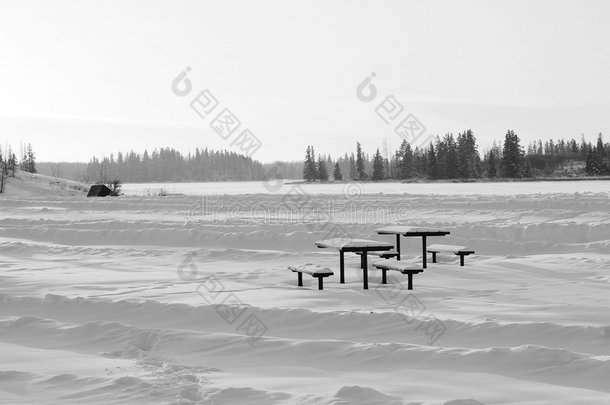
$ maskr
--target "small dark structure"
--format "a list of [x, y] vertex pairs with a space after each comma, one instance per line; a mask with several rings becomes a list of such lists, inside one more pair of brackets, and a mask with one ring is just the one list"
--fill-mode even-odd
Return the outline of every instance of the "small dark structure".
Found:
[[92, 185], [87, 195], [87, 197], [104, 197], [112, 194], [111, 190], [107, 186], [102, 184], [97, 184], [99, 185]]

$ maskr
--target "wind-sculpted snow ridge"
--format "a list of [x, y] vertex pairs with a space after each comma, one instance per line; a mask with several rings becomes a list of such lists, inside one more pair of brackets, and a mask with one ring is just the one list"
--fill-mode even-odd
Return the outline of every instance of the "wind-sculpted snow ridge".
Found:
[[[364, 367], [381, 372], [404, 372], [408, 369], [440, 370], [494, 374], [516, 378], [526, 378], [534, 381], [559, 383], [566, 386], [610, 392], [606, 379], [610, 371], [610, 357], [590, 355], [537, 345], [524, 345], [512, 347], [493, 347], [481, 349], [446, 347], [433, 347], [402, 343], [365, 343], [346, 340], [306, 339], [267, 337], [254, 347], [244, 350], [244, 336], [224, 333], [215, 333], [178, 329], [145, 329], [114, 322], [89, 322], [82, 324], [71, 324], [29, 316], [3, 318], [0, 322], [1, 337], [3, 342], [39, 349], [69, 350], [78, 353], [112, 358], [141, 360], [138, 366], [148, 365], [158, 356], [180, 359], [182, 365], [166, 366], [164, 371], [178, 372], [187, 369], [193, 374], [179, 376], [187, 381], [201, 383], [200, 376], [214, 370], [193, 367], [193, 363], [226, 364], [232, 361], [239, 361], [242, 367], [282, 368], [286, 363], [284, 356], [300, 358], [299, 366], [323, 370], [346, 371]], [[139, 385], [152, 386], [145, 381], [138, 381]], [[45, 336], [42, 341], [37, 336]]]
[[[18, 314], [32, 314], [39, 317], [60, 320], [66, 322], [80, 322], [89, 317], [105, 322], [118, 322], [147, 328], [157, 325], [178, 329], [200, 331], [232, 331], [217, 314], [215, 305], [199, 305], [171, 304], [148, 300], [136, 302], [127, 300], [111, 301], [99, 299], [71, 298], [55, 295], [48, 295], [44, 298], [17, 298], [2, 293], [0, 300], [3, 316]], [[402, 321], [399, 314], [388, 310], [374, 314], [354, 311], [317, 311], [309, 309], [281, 308], [256, 308], [257, 314], [264, 319], [273, 336], [291, 339], [337, 339], [366, 342], [394, 342], [426, 344], [425, 337]], [[441, 343], [445, 346], [483, 348], [492, 339], [498, 346], [519, 346], [529, 344], [563, 348], [592, 355], [603, 355], [610, 352], [610, 326], [565, 325], [541, 322], [506, 322], [488, 321], [468, 322], [444, 319], [448, 331]], [[361, 324], [367, 324], [366, 330], [360, 330], [356, 327]]]
[[[49, 242], [73, 246], [99, 245], [219, 248], [296, 251], [310, 250], [313, 243], [321, 237], [314, 229], [324, 227], [322, 222], [312, 227], [305, 225], [271, 224], [253, 225], [247, 224], [199, 225], [168, 224], [149, 222], [136, 225], [119, 221], [87, 223], [35, 221], [0, 219], [4, 237], [42, 242]], [[481, 255], [504, 254], [528, 254], [578, 252], [585, 251], [604, 253], [610, 252], [610, 223], [592, 224], [547, 223], [519, 225], [495, 224], [460, 224], [441, 222], [426, 223], [418, 225], [447, 228], [451, 233], [443, 242], [476, 246]], [[349, 234], [375, 236], [374, 230], [381, 226], [376, 224], [348, 224], [341, 227]]]
[[[610, 203], [607, 193], [540, 194], [496, 196], [486, 195], [481, 184], [481, 195], [430, 196], [426, 195], [310, 195], [300, 204], [281, 195], [194, 196], [85, 198], [19, 196], [0, 199], [0, 403], [46, 403], [276, 404], [385, 405], [575, 404], [610, 404], [610, 320], [608, 316], [610, 279]], [[405, 276], [391, 273], [388, 285], [382, 285], [379, 271], [369, 270], [369, 290], [363, 290], [358, 256], [346, 254], [346, 284], [338, 284], [338, 252], [315, 248], [313, 242], [333, 235], [329, 228], [353, 237], [393, 241], [392, 237], [376, 235], [375, 229], [389, 223], [447, 228], [452, 234], [428, 242], [468, 245], [476, 251], [462, 268], [454, 255], [439, 254], [438, 261], [414, 278], [414, 290], [407, 290]], [[320, 292], [313, 277], [304, 276], [302, 288], [286, 266], [313, 262], [335, 270]], [[421, 264], [420, 240], [403, 238], [403, 260]], [[262, 332], [253, 339], [245, 319], [259, 320]]]

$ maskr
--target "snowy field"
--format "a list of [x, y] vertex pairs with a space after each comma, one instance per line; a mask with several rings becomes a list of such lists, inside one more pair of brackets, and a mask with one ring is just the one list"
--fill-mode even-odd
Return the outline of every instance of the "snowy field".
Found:
[[[497, 192], [501, 184], [456, 184], [435, 196], [422, 191], [401, 195], [377, 194], [380, 190], [315, 191], [315, 185], [298, 192], [285, 184], [278, 193], [241, 195], [93, 198], [76, 197], [72, 191], [40, 196], [40, 188], [16, 184], [13, 195], [0, 198], [0, 403], [65, 403], [338, 404], [610, 404], [610, 184], [597, 182], [503, 184], [508, 193]], [[477, 251], [460, 268], [457, 258], [445, 255], [414, 278], [414, 291], [406, 290], [406, 276], [392, 274], [389, 285], [381, 285], [379, 271], [369, 270], [369, 290], [363, 290], [358, 256], [346, 254], [346, 284], [338, 284], [338, 253], [315, 248], [313, 242], [340, 231], [352, 237], [393, 241], [392, 237], [375, 235], [376, 227], [396, 223], [447, 228], [452, 235], [428, 239], [430, 243], [466, 244]], [[336, 272], [319, 292], [314, 278], [304, 275], [304, 288], [297, 287], [297, 277], [285, 266], [310, 262], [329, 266]], [[406, 261], [421, 262], [420, 239], [402, 239]], [[440, 185], [420, 185], [439, 193], [443, 191]]]
[[[314, 195], [321, 194], [325, 195], [346, 194], [353, 195], [362, 193], [371, 194], [398, 194], [469, 195], [483, 194], [488, 195], [515, 195], [537, 193], [569, 193], [600, 192], [607, 193], [610, 188], [608, 181], [588, 180], [578, 181], [546, 181], [474, 183], [401, 183], [397, 182], [383, 183], [350, 183], [304, 184], [299, 185], [306, 193]], [[166, 193], [192, 195], [231, 195], [254, 194], [272, 194], [285, 192], [302, 180], [287, 180], [279, 182], [275, 180], [264, 182], [256, 181], [238, 182], [162, 183], [129, 183], [123, 185], [123, 190], [126, 195], [141, 196], [154, 195], [163, 189]]]

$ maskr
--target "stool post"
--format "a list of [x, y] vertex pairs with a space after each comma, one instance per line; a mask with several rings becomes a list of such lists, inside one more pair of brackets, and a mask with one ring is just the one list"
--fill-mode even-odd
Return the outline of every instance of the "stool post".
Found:
[[432, 252], [432, 259], [433, 263], [436, 263], [437, 261], [437, 256], [436, 258], [437, 252]]
[[302, 272], [298, 272], [298, 286], [302, 287], [303, 286], [302, 279]]
[[400, 234], [396, 234], [396, 249], [398, 254], [397, 259], [399, 261], [401, 260], [400, 243]]
[[343, 284], [345, 283], [344, 276], [344, 252], [342, 249], [340, 252], [340, 283]]
[[364, 250], [362, 255], [363, 259], [363, 289], [368, 289], [368, 270], [367, 257], [366, 250]]
[[423, 267], [424, 269], [427, 268], [427, 260], [426, 241], [426, 235], [422, 235], [422, 249], [423, 263]]
[[464, 266], [464, 259], [465, 255], [463, 254], [458, 255], [460, 256], [460, 266]]
[[317, 277], [318, 279], [318, 288], [319, 290], [323, 290], [323, 277], [319, 276]]
[[382, 284], [387, 284], [387, 280], [386, 275], [387, 271], [386, 269], [382, 269]]
[[408, 290], [412, 290], [412, 283], [413, 273], [408, 273]]

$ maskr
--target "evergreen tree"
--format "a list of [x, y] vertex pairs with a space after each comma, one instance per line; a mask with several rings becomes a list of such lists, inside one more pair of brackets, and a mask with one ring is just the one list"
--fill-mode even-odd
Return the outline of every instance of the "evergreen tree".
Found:
[[343, 178], [340, 167], [339, 162], [336, 162], [334, 167], [333, 178], [336, 181], [342, 181], [343, 179]]
[[373, 165], [372, 180], [376, 181], [383, 180], [384, 176], [384, 166], [383, 159], [378, 148], [374, 156], [373, 161]]
[[414, 171], [413, 152], [409, 143], [404, 139], [400, 146], [396, 156], [397, 163], [397, 167], [399, 179], [407, 179], [413, 177]]
[[[504, 177], [515, 178], [523, 177], [524, 161], [523, 151], [520, 145], [520, 139], [511, 129], [506, 133], [502, 155], [502, 168]], [[552, 149], [549, 145], [549, 150], [554, 150], [554, 145]]]
[[599, 169], [600, 174], [608, 174], [610, 167], [609, 163], [606, 158], [607, 152], [604, 147], [603, 138], [601, 133], [599, 133], [597, 140], [596, 148], [595, 153], [596, 151], [596, 158]]
[[26, 147], [22, 147], [22, 156], [21, 161], [19, 165], [20, 169], [26, 172], [33, 173], [37, 173], [35, 157], [32, 146], [28, 143]]
[[364, 156], [362, 152], [361, 146], [359, 142], [357, 142], [356, 149], [356, 170], [357, 180], [362, 181], [366, 180], [367, 175], [366, 174], [364, 160]]
[[594, 148], [589, 144], [587, 148], [587, 151], [585, 163], [585, 170], [587, 175], [593, 176], [597, 176], [601, 174], [602, 170], [600, 162], [598, 153], [597, 152], [597, 148]]
[[[141, 177], [142, 179], [146, 179], [150, 178], [151, 168], [151, 160], [147, 150], [145, 148], [144, 153], [142, 158]], [[189, 156], [189, 160], [193, 160], [190, 158]], [[141, 180], [144, 181], [146, 180]]]
[[325, 160], [320, 156], [318, 157], [317, 178], [321, 181], [328, 181], [329, 177], [329, 175], [327, 169]]
[[450, 179], [457, 178], [459, 174], [458, 171], [458, 162], [457, 147], [453, 134], [447, 133], [441, 141], [437, 136], [436, 149], [437, 147], [437, 164], [439, 168], [439, 178], [444, 179]]
[[453, 134], [446, 134], [444, 138], [447, 153], [446, 158], [446, 178], [452, 179], [458, 177], [459, 173], [458, 171], [459, 167], [457, 151], [457, 145], [453, 136]]
[[436, 153], [434, 147], [434, 146], [431, 142], [427, 152], [427, 168], [428, 178], [433, 179], [437, 179], [438, 177], [438, 169]]
[[306, 151], [306, 155], [305, 160], [303, 166], [303, 179], [307, 181], [314, 181], [317, 177], [317, 173], [314, 155], [314, 151], [313, 146], [308, 145]]
[[386, 157], [384, 157], [383, 160], [384, 174], [384, 178], [391, 178], [391, 174], [390, 163], [389, 159]]
[[487, 155], [486, 162], [486, 169], [487, 177], [489, 178], [493, 178], [497, 177], [497, 162], [498, 156], [496, 156], [496, 152], [494, 148], [490, 149]]
[[356, 166], [356, 162], [353, 154], [351, 154], [349, 160], [349, 176], [350, 180], [358, 180], [357, 170]]
[[457, 143], [458, 177], [467, 179], [479, 177], [480, 173], [480, 160], [476, 145], [476, 140], [473, 134], [472, 130], [468, 130], [463, 133], [458, 134]]

